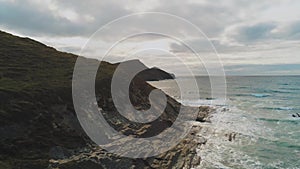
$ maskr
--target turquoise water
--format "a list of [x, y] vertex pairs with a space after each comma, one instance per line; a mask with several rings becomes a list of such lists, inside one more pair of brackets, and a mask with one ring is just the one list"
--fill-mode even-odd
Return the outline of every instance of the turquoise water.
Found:
[[[300, 76], [286, 76], [284, 77], [275, 76], [271, 77], [227, 77], [227, 92], [225, 105], [213, 105], [217, 110], [212, 119], [212, 124], [207, 124], [211, 134], [202, 134], [206, 137], [209, 137], [209, 141], [206, 146], [200, 149], [199, 153], [203, 159], [202, 164], [198, 167], [207, 168], [287, 168], [293, 169], [300, 168], [300, 118], [293, 117], [296, 113], [300, 113]], [[200, 87], [198, 91], [187, 91], [191, 98], [182, 102], [193, 105], [198, 105], [207, 104], [207, 100], [219, 98], [211, 98], [210, 93], [210, 84], [207, 77], [198, 77], [197, 81]], [[180, 101], [180, 93], [174, 80], [168, 80], [166, 81], [154, 82], [153, 85], [162, 89]], [[236, 133], [236, 139], [230, 142], [227, 137], [231, 133]], [[201, 98], [193, 98], [193, 94], [197, 92], [200, 93]], [[188, 88], [190, 78], [184, 78]]]

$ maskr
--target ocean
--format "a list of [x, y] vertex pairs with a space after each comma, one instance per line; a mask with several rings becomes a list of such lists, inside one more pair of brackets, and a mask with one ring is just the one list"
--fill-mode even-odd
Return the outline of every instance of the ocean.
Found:
[[[212, 105], [216, 110], [211, 119], [211, 123], [203, 123], [203, 129], [198, 133], [209, 140], [206, 145], [201, 147], [198, 152], [202, 159], [201, 165], [198, 168], [223, 168], [268, 169], [282, 168], [296, 169], [300, 168], [300, 117], [297, 117], [300, 112], [300, 76], [249, 76], [245, 77], [237, 76], [226, 77], [227, 90], [225, 103]], [[187, 96], [183, 101], [181, 98], [181, 93], [176, 84], [176, 80], [166, 80], [154, 82], [149, 82], [154, 86], [161, 89], [185, 105], [197, 106], [204, 105], [210, 105], [208, 101], [220, 99], [211, 97], [209, 77], [197, 77], [196, 80], [200, 89], [185, 90]], [[182, 78], [187, 89], [193, 78], [186, 77]], [[192, 97], [199, 93], [201, 97]]]

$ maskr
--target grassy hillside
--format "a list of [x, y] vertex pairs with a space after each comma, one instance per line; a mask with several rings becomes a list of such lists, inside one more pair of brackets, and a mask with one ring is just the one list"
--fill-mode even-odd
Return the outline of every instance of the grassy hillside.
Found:
[[[72, 101], [72, 79], [73, 69], [77, 56], [69, 53], [60, 52], [55, 49], [30, 39], [17, 37], [4, 32], [0, 32], [0, 136], [0, 169], [19, 168], [33, 169], [48, 168], [103, 168], [128, 168], [134, 166], [140, 166], [137, 168], [147, 168], [183, 166], [187, 165], [186, 160], [192, 161], [195, 156], [195, 152], [192, 156], [186, 156], [191, 152], [195, 151], [195, 144], [181, 144], [180, 147], [164, 154], [162, 156], [138, 160], [118, 157], [105, 151], [98, 147], [86, 136], [77, 120]], [[164, 113], [156, 120], [148, 124], [131, 123], [117, 112], [111, 99], [110, 88], [111, 77], [118, 64], [112, 64], [105, 62], [101, 62], [101, 68], [98, 72], [96, 80], [96, 93], [98, 100], [98, 104], [104, 111], [104, 115], [108, 122], [117, 130], [126, 135], [134, 135], [137, 137], [147, 137], [155, 135], [171, 125], [177, 115], [180, 105], [168, 96], [168, 103]], [[141, 109], [145, 109], [149, 108], [149, 104], [148, 95], [153, 88], [144, 81], [154, 73], [150, 71], [150, 74], [140, 75], [133, 80], [130, 90], [130, 97], [134, 106]], [[86, 154], [90, 155], [99, 151], [98, 161], [94, 161]], [[165, 74], [155, 77], [161, 79], [169, 76]], [[162, 73], [156, 69], [155, 75]], [[126, 71], [124, 71], [124, 78], [126, 78]], [[82, 157], [85, 161], [79, 161]]]

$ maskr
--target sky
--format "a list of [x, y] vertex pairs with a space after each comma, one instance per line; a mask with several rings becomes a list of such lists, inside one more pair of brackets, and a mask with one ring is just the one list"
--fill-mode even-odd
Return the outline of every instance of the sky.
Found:
[[[113, 62], [121, 61], [129, 55], [139, 58], [148, 66], [155, 66], [172, 71], [177, 71], [182, 74], [187, 73], [183, 70], [186, 65], [195, 74], [200, 75], [207, 71], [205, 67], [222, 67], [227, 75], [300, 75], [300, 1], [294, 0], [200, 0], [180, 0], [164, 1], [154, 0], [150, 1], [142, 0], [137, 1], [129, 0], [125, 1], [111, 0], [92, 1], [72, 0], [0, 0], [0, 29], [16, 35], [29, 37], [42, 42], [59, 50], [91, 57], [98, 57], [110, 48], [114, 44], [118, 42], [117, 46], [110, 51], [104, 59]], [[121, 17], [142, 12], [157, 12], [164, 13], [161, 17], [157, 15], [148, 16], [142, 15], [121, 20], [109, 26], [105, 26]], [[144, 34], [128, 38], [124, 41], [120, 40], [130, 33], [142, 33], [153, 29], [160, 34], [173, 36], [159, 36], [155, 34]], [[192, 26], [196, 26], [201, 32], [196, 33]], [[92, 36], [104, 26], [103, 32]], [[200, 62], [195, 54], [203, 56]], [[150, 51], [144, 49], [159, 49]]]

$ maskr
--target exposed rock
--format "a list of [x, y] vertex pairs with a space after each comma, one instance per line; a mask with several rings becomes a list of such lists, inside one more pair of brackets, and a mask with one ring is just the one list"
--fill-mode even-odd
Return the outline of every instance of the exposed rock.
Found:
[[215, 110], [210, 107], [206, 106], [203, 106], [199, 108], [199, 111], [197, 116], [196, 121], [203, 122], [210, 122], [211, 113]]
[[175, 75], [170, 73], [166, 72], [165, 71], [155, 67], [151, 68], [146, 68], [146, 66], [138, 60], [132, 60], [131, 63], [137, 65], [137, 64], [142, 65], [145, 67], [145, 70], [142, 71], [137, 74], [136, 77], [141, 79], [145, 81], [156, 81], [170, 79], [175, 79]]
[[237, 133], [233, 132], [232, 133], [226, 134], [225, 133], [225, 137], [228, 137], [228, 141], [234, 141], [236, 138]]
[[57, 161], [51, 160], [50, 163], [54, 163], [50, 166], [56, 166], [59, 168], [63, 168], [67, 169], [76, 168], [77, 166], [81, 166], [84, 168], [88, 168], [92, 166], [98, 165], [98, 167], [109, 168], [190, 168], [198, 166], [200, 164], [201, 158], [196, 154], [196, 150], [202, 143], [197, 142], [195, 138], [190, 135], [174, 148], [165, 153], [161, 155], [144, 159], [140, 159], [120, 158], [113, 155], [114, 154], [107, 153], [102, 149], [95, 150], [91, 153], [86, 154], [82, 153], [72, 157], [68, 159], [59, 160]]

